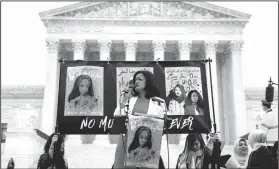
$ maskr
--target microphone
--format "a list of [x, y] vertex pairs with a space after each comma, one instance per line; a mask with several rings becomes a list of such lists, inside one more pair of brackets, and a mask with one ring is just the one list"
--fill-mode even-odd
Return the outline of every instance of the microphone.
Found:
[[130, 94], [128, 96], [130, 97], [132, 93], [135, 86], [136, 85], [130, 84], [129, 84], [128, 88], [122, 90], [121, 95], [126, 94]]
[[130, 92], [126, 90], [123, 90], [121, 93], [121, 95], [126, 94], [128, 94]]

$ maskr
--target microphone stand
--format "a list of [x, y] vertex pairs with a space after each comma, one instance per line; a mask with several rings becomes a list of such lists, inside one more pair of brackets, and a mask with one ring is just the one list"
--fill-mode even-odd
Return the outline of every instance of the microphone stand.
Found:
[[[129, 93], [129, 98], [128, 98], [127, 102], [124, 107], [125, 117], [126, 115], [125, 122], [125, 132], [128, 138], [128, 128], [127, 130], [128, 126], [129, 119], [128, 116], [129, 108], [129, 104], [131, 96], [130, 95], [132, 93]], [[123, 167], [127, 168], [127, 163], [126, 165], [127, 159], [126, 160], [127, 156], [126, 151], [125, 152], [125, 158], [126, 156], [125, 161], [125, 166]], [[126, 150], [125, 148], [124, 150]]]
[[56, 134], [58, 138], [57, 142], [54, 143], [53, 156], [52, 163], [52, 167], [50, 168], [54, 169], [55, 162], [56, 158], [56, 148], [57, 146], [56, 145], [59, 139], [60, 133], [59, 135], [58, 126], [58, 120], [56, 120], [55, 133]]
[[[129, 105], [130, 99], [130, 95], [129, 97], [126, 104], [123, 106], [123, 109], [125, 113], [125, 120], [124, 131], [127, 135], [127, 129], [129, 118], [128, 120]], [[126, 163], [127, 154], [126, 153], [126, 149], [124, 144], [124, 140], [123, 136], [124, 138], [123, 134], [125, 133], [122, 133], [122, 136], [123, 148], [125, 152], [124, 165], [125, 168], [127, 168]], [[119, 107], [120, 105], [119, 109], [120, 108], [119, 112], [120, 110], [120, 116], [121, 114], [121, 104], [124, 104], [122, 103], [121, 102], [121, 96], [122, 98], [124, 93], [121, 93], [121, 94], [119, 98]]]

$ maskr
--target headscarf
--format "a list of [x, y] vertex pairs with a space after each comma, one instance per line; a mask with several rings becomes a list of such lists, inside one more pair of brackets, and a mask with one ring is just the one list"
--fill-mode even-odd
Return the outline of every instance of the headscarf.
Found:
[[[205, 144], [201, 135], [199, 134], [195, 134], [191, 133], [186, 137], [185, 147], [183, 151], [180, 155], [178, 159], [177, 165], [178, 169], [201, 169], [203, 168], [204, 154], [204, 150]], [[187, 139], [189, 136], [190, 135], [197, 135], [198, 141], [200, 141], [201, 147], [201, 149], [195, 152], [194, 152], [190, 150], [191, 146]]]
[[248, 141], [249, 145], [254, 149], [252, 150], [255, 150], [261, 146], [265, 146], [266, 144], [267, 135], [265, 131], [257, 129], [255, 130], [254, 130], [251, 132], [250, 133], [248, 137]]
[[[245, 164], [248, 159], [251, 152], [251, 148], [247, 141], [245, 139], [241, 138], [240, 138], [236, 140], [234, 144], [234, 154], [235, 158], [237, 161], [241, 166], [245, 166]], [[248, 149], [247, 154], [244, 155], [240, 153], [238, 146], [239, 148], [239, 142], [241, 141], [245, 141], [247, 144]]]

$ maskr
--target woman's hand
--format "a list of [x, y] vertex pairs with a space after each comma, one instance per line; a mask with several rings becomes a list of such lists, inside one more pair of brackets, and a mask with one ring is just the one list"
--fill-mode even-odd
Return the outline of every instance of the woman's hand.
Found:
[[209, 150], [213, 151], [214, 143], [215, 141], [219, 141], [221, 143], [220, 148], [221, 152], [222, 151], [224, 146], [224, 142], [220, 139], [219, 132], [217, 133], [212, 133], [208, 134], [210, 135], [209, 139], [207, 143], [207, 146]]
[[55, 134], [52, 138], [51, 146], [54, 146], [54, 142], [55, 144], [58, 140], [58, 135]]
[[58, 140], [58, 136], [56, 133], [54, 136], [53, 134], [51, 145], [49, 149], [48, 153], [51, 159], [53, 159], [54, 145]]
[[215, 142], [217, 140], [221, 142], [221, 140], [219, 134], [220, 133], [213, 133], [212, 138]]
[[207, 142], [207, 147], [211, 150], [213, 150], [213, 145], [215, 144], [213, 144], [215, 140], [220, 140], [218, 133], [210, 133], [209, 136], [209, 138]]
[[120, 98], [121, 108], [123, 108], [125, 104], [127, 104], [128, 101], [131, 97], [131, 92], [129, 88], [125, 88], [127, 89], [123, 89], [123, 91], [121, 93]]

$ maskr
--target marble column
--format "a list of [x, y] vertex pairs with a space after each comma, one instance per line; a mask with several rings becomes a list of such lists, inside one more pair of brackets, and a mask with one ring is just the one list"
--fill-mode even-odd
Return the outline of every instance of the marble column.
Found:
[[166, 46], [166, 42], [162, 40], [157, 40], [159, 41], [153, 41], [152, 43], [152, 47], [154, 54], [154, 59], [155, 61], [159, 59], [159, 61], [163, 61], [164, 59], [164, 51]]
[[232, 117], [229, 119], [234, 121], [231, 121], [234, 125], [232, 133], [232, 138], [230, 138], [230, 142], [241, 136], [247, 133], [247, 123], [246, 118], [247, 116], [246, 111], [245, 96], [243, 84], [242, 69], [243, 71], [242, 62], [242, 57], [241, 55], [242, 51], [243, 41], [239, 40], [240, 41], [231, 41], [229, 47], [230, 47], [231, 57], [227, 60], [229, 61], [228, 72], [229, 83], [228, 88], [228, 96], [230, 97], [229, 102], [230, 107], [229, 112]]
[[126, 40], [125, 42], [124, 40], [125, 53], [126, 55], [125, 60], [128, 61], [136, 61], [137, 44], [139, 42], [132, 40]]
[[84, 56], [86, 48], [86, 40], [76, 39], [77, 40], [72, 40], [72, 42], [74, 49], [74, 60], [84, 60]]
[[192, 41], [178, 41], [179, 54], [180, 58], [179, 60], [190, 60], [190, 56], [192, 44]]
[[221, 139], [225, 141], [225, 143], [228, 143], [230, 139], [230, 130], [229, 125], [230, 127], [230, 121], [228, 109], [228, 87], [227, 89], [228, 83], [227, 77], [228, 71], [228, 61], [227, 61], [230, 56], [230, 52], [228, 52], [228, 48], [225, 48], [225, 49], [224, 53], [221, 54], [220, 59], [220, 64], [221, 82], [221, 86], [218, 87], [223, 91], [220, 93], [222, 100], [222, 102], [220, 102], [222, 108], [222, 112], [220, 115], [220, 121], [223, 121], [221, 126], [220, 127], [220, 133], [224, 133], [222, 134], [221, 135]]
[[[111, 40], [98, 40], [98, 45], [100, 52], [100, 61], [103, 61], [110, 60], [110, 56], [111, 48], [112, 43]], [[95, 142], [94, 140], [94, 144], [96, 144], [105, 145], [103, 144], [110, 145], [109, 140], [107, 135], [94, 135], [97, 136]]]
[[[209, 106], [210, 111], [212, 122], [213, 120], [213, 114], [212, 99], [212, 95], [213, 93], [213, 99], [215, 116], [217, 128], [217, 131], [220, 131], [219, 111], [219, 102], [218, 89], [217, 70], [217, 61], [216, 50], [218, 43], [218, 41], [206, 41], [204, 42], [205, 52], [205, 56], [207, 60], [208, 58], [212, 59], [211, 65], [211, 69], [212, 85], [213, 92], [212, 94], [211, 91], [210, 77], [209, 68], [209, 64], [207, 64], [206, 68], [208, 69], [206, 70], [207, 78], [208, 94]], [[212, 128], [213, 130], [214, 132], [214, 128]]]
[[[186, 40], [181, 40], [179, 41], [178, 42], [179, 58], [180, 61], [190, 60], [190, 56], [192, 45], [192, 41]], [[184, 135], [175, 135], [173, 136], [177, 138], [178, 140], [179, 138], [179, 143], [180, 145], [184, 145], [185, 144], [185, 140], [187, 136], [187, 134], [182, 134]]]
[[48, 39], [46, 40], [47, 46], [47, 50], [48, 52], [46, 60], [47, 64], [46, 78], [46, 82], [44, 92], [44, 100], [41, 125], [41, 130], [45, 133], [49, 135], [53, 133], [55, 130], [56, 122], [57, 110], [58, 94], [59, 80], [60, 66], [58, 54], [59, 52], [59, 40], [57, 39]]
[[106, 60], [110, 60], [110, 57], [111, 45], [112, 44], [111, 40], [100, 40], [99, 39], [98, 44], [100, 51], [100, 60], [102, 61]]

